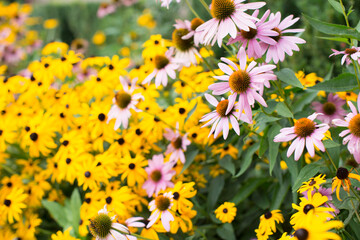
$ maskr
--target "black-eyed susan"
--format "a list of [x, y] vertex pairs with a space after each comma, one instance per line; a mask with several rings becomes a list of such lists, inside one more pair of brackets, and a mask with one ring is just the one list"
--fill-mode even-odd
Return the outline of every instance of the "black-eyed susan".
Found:
[[123, 175], [121, 175], [121, 179], [123, 182], [126, 178], [127, 180], [127, 184], [129, 187], [133, 187], [136, 183], [140, 185], [142, 185], [147, 177], [147, 174], [144, 168], [144, 167], [148, 165], [147, 161], [144, 157], [139, 154], [137, 154], [134, 159], [128, 154], [122, 158], [120, 162], [119, 168], [119, 172]]
[[191, 231], [193, 228], [193, 224], [191, 219], [195, 217], [197, 213], [196, 211], [190, 208], [186, 208], [185, 210], [184, 208], [181, 214], [177, 212], [176, 213], [174, 217], [174, 221], [171, 224], [170, 232], [174, 234], [176, 234], [180, 228], [183, 233], [185, 233]]
[[319, 189], [321, 184], [325, 183], [326, 182], [325, 178], [326, 176], [325, 174], [321, 174], [317, 176], [309, 179], [309, 181], [303, 183], [303, 185], [299, 188], [298, 192], [301, 193], [308, 191], [312, 192], [315, 189]]
[[335, 240], [341, 240], [342, 238], [336, 233], [330, 230], [336, 229], [340, 229], [343, 228], [344, 224], [340, 221], [336, 220], [330, 221], [326, 221], [323, 219], [315, 218], [313, 218], [308, 221], [298, 225], [297, 227], [294, 227], [295, 232], [293, 234], [294, 237], [290, 239], [299, 240], [330, 240], [328, 239]]
[[106, 184], [108, 181], [109, 176], [107, 175], [105, 171], [101, 171], [101, 167], [97, 167], [97, 161], [95, 161], [92, 155], [88, 154], [87, 155], [87, 156], [81, 163], [82, 166], [78, 169], [78, 173], [76, 177], [78, 181], [79, 186], [83, 185], [82, 186], [85, 192], [88, 188], [91, 190], [97, 189], [99, 186], [100, 182], [102, 182]]
[[0, 196], [0, 210], [1, 216], [3, 216], [7, 219], [9, 223], [14, 223], [14, 220], [19, 221], [20, 220], [20, 216], [24, 208], [28, 207], [25, 203], [27, 196], [22, 188], [14, 188], [8, 195]]
[[168, 48], [167, 47], [171, 46], [171, 42], [165, 39], [164, 40], [160, 34], [157, 35], [152, 35], [149, 40], [146, 41], [143, 45], [145, 48], [142, 53], [143, 58], [148, 59], [153, 58], [157, 55], [160, 54], [165, 54]]
[[274, 210], [272, 211], [267, 211], [265, 214], [261, 215], [260, 220], [259, 228], [258, 228], [260, 233], [276, 232], [276, 224], [278, 223], [282, 223], [284, 222], [284, 218], [280, 210]]
[[292, 204], [293, 209], [297, 210], [299, 212], [294, 213], [291, 217], [290, 223], [296, 228], [302, 224], [306, 224], [314, 218], [318, 218], [323, 220], [330, 219], [334, 217], [330, 212], [336, 211], [330, 207], [322, 207], [328, 201], [328, 197], [324, 196], [317, 192], [313, 194], [308, 190], [307, 198], [304, 197], [300, 198], [300, 202], [299, 206]]
[[192, 208], [193, 204], [189, 199], [195, 196], [197, 191], [194, 188], [195, 183], [194, 182], [184, 183], [180, 181], [178, 181], [171, 190], [173, 194], [173, 199], [174, 209], [179, 212], [178, 213], [182, 214], [182, 213], [190, 208]]
[[51, 235], [51, 240], [78, 240], [78, 238], [76, 238], [70, 235], [70, 232], [71, 228], [69, 228], [64, 231], [57, 231], [55, 235], [55, 233]]
[[237, 159], [238, 151], [239, 150], [232, 145], [233, 144], [227, 144], [225, 147], [225, 144], [221, 144], [214, 146], [214, 148], [212, 150], [213, 154], [220, 154], [220, 159], [224, 158], [226, 155], [230, 155], [233, 159]]
[[235, 206], [235, 203], [229, 202], [225, 202], [221, 205], [215, 210], [216, 218], [220, 220], [221, 222], [226, 223], [231, 223], [234, 219], [236, 217], [237, 209]]
[[342, 201], [339, 196], [341, 185], [345, 191], [349, 193], [351, 185], [350, 178], [360, 181], [360, 176], [356, 174], [349, 172], [346, 168], [340, 167], [339, 167], [336, 173], [336, 176], [333, 178], [332, 183], [332, 190], [333, 192], [336, 188], [336, 195], [339, 200]]

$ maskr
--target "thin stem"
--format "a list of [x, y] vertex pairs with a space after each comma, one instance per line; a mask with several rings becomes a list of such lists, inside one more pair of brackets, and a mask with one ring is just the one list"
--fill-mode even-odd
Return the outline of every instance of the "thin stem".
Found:
[[353, 188], [354, 187], [350, 186], [350, 189], [355, 196], [359, 202], [360, 204], [360, 197]]
[[[348, 17], [346, 13], [345, 8], [343, 4], [342, 0], [340, 0], [341, 8], [342, 8], [342, 12], [344, 16], [346, 23], [347, 27], [350, 27], [349, 20], [348, 22]], [[350, 41], [352, 46], [354, 45], [353, 42], [352, 38], [350, 38]]]
[[345, 227], [343, 231], [345, 233], [349, 239], [354, 240], [356, 240], [349, 234], [351, 233], [348, 233], [345, 229]]
[[222, 47], [230, 54], [231, 58], [233, 55], [232, 51], [223, 43], [222, 42]]
[[17, 173], [12, 169], [4, 164], [2, 164], [1, 167], [2, 168], [8, 172], [13, 175]]
[[336, 172], [337, 170], [337, 168], [329, 153], [327, 149], [326, 150], [327, 155], [335, 170]]
[[[279, 92], [281, 96], [284, 100], [283, 103], [284, 101], [284, 103], [291, 112], [291, 109], [289, 105], [286, 100], [286, 96], [285, 92], [282, 88], [281, 86], [281, 82], [279, 81], [271, 81], [271, 83], [277, 87]], [[294, 120], [290, 118], [288, 118], [288, 120], [293, 127], [294, 125]]]
[[116, 231], [124, 235], [128, 235], [135, 236], [137, 238], [145, 240], [153, 240], [155, 239], [151, 239], [143, 237], [140, 235], [133, 233], [127, 233], [123, 232], [118, 229], [111, 227], [111, 229]]
[[213, 69], [205, 58], [202, 58], [202, 59], [207, 67], [210, 69], [208, 70], [211, 70], [214, 75], [216, 75]]
[[192, 12], [197, 18], [200, 18], [196, 11], [195, 11], [191, 5], [188, 0], [185, 0], [189, 8]]
[[170, 124], [163, 120], [159, 117], [156, 115], [149, 112], [144, 112], [150, 115], [155, 117], [168, 126], [173, 130], [177, 130], [184, 134], [186, 133], [185, 131], [178, 129]]
[[210, 15], [212, 16], [211, 12], [208, 5], [204, 0], [200, 0], [201, 3]]
[[[351, 204], [354, 209], [356, 215], [359, 222], [360, 222], [360, 217], [354, 204], [352, 199], [350, 197]], [[349, 197], [351, 196], [350, 193], [348, 193]]]
[[359, 88], [360, 90], [360, 83], [358, 75], [357, 66], [357, 61], [355, 64], [355, 62], [352, 58], [353, 67], [354, 65], [354, 70], [356, 78]]

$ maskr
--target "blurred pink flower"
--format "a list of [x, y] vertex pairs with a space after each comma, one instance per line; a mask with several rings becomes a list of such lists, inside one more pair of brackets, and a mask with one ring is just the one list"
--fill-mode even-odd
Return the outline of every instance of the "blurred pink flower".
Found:
[[185, 158], [184, 151], [186, 151], [187, 147], [187, 146], [191, 144], [190, 140], [187, 139], [187, 133], [183, 136], [179, 133], [178, 128], [178, 123], [176, 129], [175, 133], [172, 129], [166, 128], [168, 129], [165, 129], [164, 137], [171, 142], [168, 146], [166, 151], [165, 154], [171, 154], [170, 157], [170, 161], [174, 164], [180, 159], [181, 163], [185, 163]]
[[344, 54], [341, 60], [341, 64], [343, 65], [346, 61], [346, 63], [348, 66], [351, 62], [351, 60], [358, 61], [359, 65], [360, 63], [360, 47], [356, 47], [354, 46], [350, 48], [346, 48], [346, 49], [342, 51], [337, 51], [339, 50], [332, 49], [333, 53], [328, 57], [330, 57], [342, 54]]
[[345, 110], [342, 108], [346, 101], [335, 95], [332, 93], [330, 93], [327, 98], [327, 102], [323, 103], [317, 102], [313, 102], [312, 105], [313, 109], [318, 113], [323, 113], [317, 117], [322, 122], [331, 125], [333, 119], [343, 119], [346, 114]]

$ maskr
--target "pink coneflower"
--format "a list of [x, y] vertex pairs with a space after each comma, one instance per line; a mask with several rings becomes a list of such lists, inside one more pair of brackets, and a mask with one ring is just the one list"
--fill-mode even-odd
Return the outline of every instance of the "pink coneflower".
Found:
[[226, 139], [228, 135], [229, 131], [229, 121], [237, 135], [240, 135], [240, 131], [239, 124], [235, 116], [237, 108], [238, 110], [237, 104], [234, 102], [230, 103], [232, 104], [230, 112], [227, 115], [226, 113], [229, 104], [229, 100], [222, 98], [219, 103], [216, 98], [209, 94], [205, 94], [205, 97], [210, 104], [217, 108], [213, 111], [205, 115], [201, 118], [200, 122], [211, 120], [202, 126], [203, 128], [212, 124], [213, 125], [209, 134], [209, 137], [213, 132], [215, 139], [222, 130], [223, 132], [223, 138]]
[[[163, 7], [167, 7], [169, 10], [169, 6], [172, 1], [173, 0], [160, 0], [161, 2], [161, 6]], [[182, 0], [176, 0], [177, 4], [178, 3]], [[155, 1], [158, 2], [158, 0]]]
[[154, 61], [155, 67], [154, 71], [147, 76], [143, 81], [142, 84], [150, 83], [153, 78], [155, 77], [155, 83], [156, 87], [160, 86], [161, 85], [166, 86], [168, 81], [168, 77], [175, 79], [176, 75], [175, 71], [178, 67], [178, 65], [174, 63], [173, 62], [173, 58], [171, 57], [173, 52], [172, 48], [165, 53], [165, 55], [159, 55], [155, 56]]
[[192, 23], [188, 21], [176, 20], [175, 29], [172, 34], [172, 41], [175, 47], [176, 48], [172, 48], [175, 50], [175, 54], [174, 59], [175, 62], [188, 67], [191, 63], [195, 65], [197, 64], [197, 61], [196, 56], [201, 59], [201, 56], [198, 51], [195, 47], [193, 38], [188, 38], [188, 34], [192, 31], [191, 24]]
[[98, 18], [102, 18], [110, 14], [115, 12], [117, 8], [117, 7], [114, 3], [110, 4], [111, 3], [101, 3], [99, 7], [97, 12], [97, 16]]
[[[216, 76], [214, 77], [224, 82], [219, 83], [215, 83], [209, 86], [209, 90], [213, 90], [213, 95], [219, 95], [224, 94], [230, 91], [231, 93], [228, 99], [229, 101], [228, 107], [225, 113], [226, 115], [231, 111], [231, 107], [239, 94], [239, 119], [244, 111], [248, 122], [252, 122], [252, 116], [251, 105], [254, 105], [255, 100], [265, 107], [267, 106], [265, 101], [257, 91], [261, 90], [266, 81], [272, 80], [276, 80], [276, 76], [270, 71], [276, 67], [275, 65], [266, 65], [255, 67], [258, 64], [253, 60], [247, 67], [246, 65], [247, 59], [245, 50], [242, 46], [239, 51], [239, 58], [240, 68], [230, 60], [225, 58], [220, 59], [229, 65], [222, 63], [217, 64], [226, 75], [220, 76]], [[231, 66], [235, 71], [230, 68]]]
[[162, 154], [158, 154], [160, 155], [154, 155], [152, 159], [148, 161], [149, 166], [144, 170], [148, 173], [148, 180], [143, 184], [142, 188], [145, 189], [149, 197], [150, 197], [155, 193], [156, 196], [160, 190], [164, 190], [168, 187], [172, 187], [175, 185], [170, 181], [173, 176], [177, 173], [173, 170], [171, 170], [173, 166], [173, 163], [169, 162], [164, 163], [164, 159]]
[[201, 39], [201, 32], [196, 32], [197, 27], [204, 23], [204, 22], [202, 19], [198, 18], [194, 18], [190, 23], [190, 28], [188, 29], [189, 33], [183, 36], [182, 39], [185, 40], [192, 39], [193, 37], [194, 44], [197, 48], [199, 46]]
[[[242, 46], [247, 46], [247, 54], [249, 58], [261, 58], [265, 51], [267, 47], [265, 48], [260, 45], [258, 41], [265, 43], [269, 45], [273, 45], [277, 42], [272, 38], [280, 34], [272, 29], [277, 25], [276, 18], [271, 21], [265, 22], [268, 17], [270, 13], [270, 10], [267, 10], [263, 16], [259, 21], [255, 23], [257, 29], [250, 28], [250, 31], [241, 30], [238, 34], [236, 38], [231, 38], [228, 43], [228, 45], [237, 42], [241, 42]], [[257, 17], [260, 10], [256, 10], [252, 16]]]
[[333, 49], [331, 50], [335, 53], [333, 53], [328, 57], [334, 56], [332, 55], [337, 55], [344, 54], [341, 60], [341, 64], [343, 65], [346, 61], [346, 63], [348, 66], [351, 62], [351, 60], [358, 61], [359, 65], [360, 63], [360, 47], [356, 47], [354, 46], [350, 48], [346, 48], [345, 50], [341, 51], [340, 51]]
[[[355, 107], [352, 102], [348, 101], [348, 104], [352, 112], [348, 113], [344, 120], [338, 119], [333, 120], [333, 124], [337, 126], [343, 127], [347, 127], [349, 129], [342, 131], [339, 135], [339, 136], [344, 137], [343, 142], [344, 145], [348, 143], [347, 147], [350, 153], [353, 154], [355, 161], [360, 164], [360, 115]], [[357, 106], [360, 111], [360, 93], [357, 100]]]
[[165, 129], [167, 131], [164, 133], [164, 137], [171, 142], [168, 146], [166, 151], [165, 154], [171, 154], [169, 159], [174, 165], [178, 159], [179, 161], [179, 158], [182, 163], [185, 163], [185, 158], [184, 151], [186, 151], [187, 146], [191, 144], [190, 140], [187, 139], [187, 133], [183, 136], [179, 133], [178, 128], [178, 124], [175, 132], [169, 128]]
[[140, 228], [145, 227], [145, 223], [143, 222], [144, 218], [142, 217], [130, 217], [132, 218], [128, 218], [125, 222], [125, 223], [127, 227], [131, 227]]
[[173, 196], [172, 192], [167, 192], [163, 194], [158, 196], [153, 200], [149, 203], [149, 210], [152, 211], [152, 212], [148, 220], [150, 221], [148, 224], [146, 228], [150, 227], [157, 222], [160, 217], [163, 226], [166, 231], [169, 232], [170, 230], [170, 221], [174, 221], [174, 217], [170, 211], [171, 208], [173, 204]]
[[132, 82], [130, 87], [127, 82], [124, 78], [120, 76], [120, 81], [123, 89], [116, 93], [115, 97], [113, 99], [113, 105], [110, 110], [108, 114], [108, 118], [107, 122], [108, 124], [110, 120], [115, 118], [116, 120], [114, 127], [114, 130], [117, 130], [122, 124], [124, 128], [127, 128], [129, 119], [131, 115], [130, 108], [138, 112], [141, 111], [135, 107], [139, 99], [145, 99], [140, 93], [132, 94], [135, 89], [137, 78], [133, 78]]
[[305, 145], [311, 157], [315, 157], [315, 150], [314, 145], [324, 152], [325, 148], [321, 140], [325, 137], [325, 133], [329, 128], [329, 124], [317, 124], [313, 121], [320, 113], [314, 113], [308, 117], [297, 120], [294, 127], [290, 127], [281, 129], [279, 134], [274, 138], [274, 142], [286, 142], [291, 141], [295, 139], [290, 146], [287, 152], [287, 158], [295, 151], [295, 155], [294, 159], [297, 161], [300, 157], [303, 152]]
[[[293, 20], [293, 15], [288, 16], [281, 22], [281, 13], [277, 12], [276, 14], [271, 13], [269, 21], [274, 21], [277, 23], [272, 30], [276, 31], [280, 35], [272, 37], [277, 43], [274, 45], [269, 45], [266, 57], [266, 61], [267, 63], [272, 60], [276, 63], [283, 61], [285, 57], [285, 53], [292, 57], [294, 51], [298, 51], [301, 49], [295, 44], [303, 44], [307, 42], [299, 37], [291, 36], [287, 36], [283, 34], [290, 33], [296, 33], [303, 32], [305, 29], [286, 29], [291, 26], [299, 20], [299, 18], [294, 18]], [[267, 44], [263, 43], [261, 45], [266, 47]]]
[[258, 19], [245, 13], [246, 10], [253, 9], [258, 9], [265, 5], [265, 2], [258, 2], [242, 4], [246, 0], [212, 0], [211, 9], [212, 19], [199, 26], [196, 30], [198, 32], [202, 32], [201, 39], [202, 37], [202, 43], [206, 45], [214, 45], [216, 41], [221, 48], [223, 38], [229, 34], [232, 38], [235, 38], [237, 34], [237, 27], [241, 30], [250, 31], [250, 28], [256, 29], [256, 26], [252, 20], [258, 21]]
[[323, 103], [317, 102], [313, 102], [312, 105], [313, 109], [318, 113], [322, 113], [322, 115], [319, 115], [318, 118], [321, 122], [331, 125], [333, 123], [331, 123], [333, 119], [343, 119], [346, 114], [345, 110], [341, 107], [345, 104], [345, 100], [342, 99], [336, 95], [333, 95], [331, 92], [328, 96], [327, 102]]

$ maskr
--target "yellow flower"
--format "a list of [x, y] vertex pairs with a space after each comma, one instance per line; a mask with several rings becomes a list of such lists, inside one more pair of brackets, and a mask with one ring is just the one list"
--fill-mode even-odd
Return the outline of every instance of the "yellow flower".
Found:
[[315, 188], [318, 189], [319, 189], [321, 184], [326, 182], [325, 177], [327, 176], [325, 175], [320, 174], [320, 175], [309, 179], [309, 181], [303, 183], [303, 185], [299, 188], [298, 192], [301, 193], [308, 191], [312, 192]]
[[68, 229], [63, 232], [62, 231], [58, 231], [56, 234], [52, 234], [51, 236], [51, 240], [77, 240], [77, 238], [71, 236], [70, 233], [71, 227], [68, 228]]
[[147, 177], [147, 174], [144, 168], [144, 167], [148, 165], [147, 161], [144, 157], [139, 154], [137, 154], [135, 158], [132, 158], [129, 153], [120, 161], [119, 171], [122, 175], [121, 176], [121, 180], [124, 181], [126, 177], [127, 179], [127, 183], [129, 187], [134, 187], [136, 182], [138, 185], [142, 185]]
[[128, 47], [124, 47], [119, 50], [119, 54], [125, 57], [129, 57], [130, 55], [130, 49]]
[[138, 17], [137, 22], [139, 26], [149, 28], [147, 29], [152, 29], [156, 26], [156, 22], [154, 21], [153, 17], [148, 9], [146, 9], [141, 16]]
[[58, 25], [58, 20], [56, 19], [49, 19], [45, 20], [43, 24], [44, 28], [49, 29], [53, 29], [57, 27]]
[[68, 50], [69, 46], [65, 43], [61, 42], [55, 42], [57, 41], [49, 43], [42, 49], [42, 55], [46, 55], [57, 54], [64, 55]]
[[[344, 224], [340, 221], [335, 220], [333, 221], [327, 221], [314, 217], [316, 218], [311, 218], [308, 222], [304, 222], [300, 224], [296, 227], [294, 227], [295, 231], [293, 234], [294, 237], [290, 239], [297, 240], [330, 240], [328, 239], [335, 240], [341, 240], [342, 238], [337, 234], [333, 232], [330, 232], [330, 230], [335, 228], [338, 229], [343, 228]], [[285, 237], [281, 239], [288, 240]]]
[[231, 223], [234, 219], [236, 215], [237, 209], [235, 206], [235, 203], [229, 202], [225, 202], [215, 210], [216, 218], [218, 218], [221, 222], [226, 223]]
[[20, 219], [20, 214], [22, 213], [22, 209], [26, 208], [28, 206], [23, 202], [26, 200], [27, 196], [22, 188], [15, 188], [7, 195], [0, 196], [0, 215], [8, 220], [9, 223], [14, 223], [14, 220], [19, 221]]
[[333, 192], [335, 188], [336, 190], [336, 195], [339, 200], [342, 201], [340, 198], [339, 194], [341, 186], [342, 186], [345, 191], [349, 193], [351, 185], [350, 179], [349, 178], [355, 179], [359, 181], [360, 181], [360, 176], [356, 174], [351, 173], [345, 168], [341, 167], [337, 169], [336, 177], [333, 178], [332, 183], [332, 190]]
[[352, 92], [338, 92], [336, 93], [340, 98], [345, 100], [348, 101], [352, 101], [356, 102], [357, 100], [357, 94], [351, 91]]
[[276, 232], [276, 223], [282, 223], [284, 222], [284, 218], [280, 210], [274, 210], [270, 212], [267, 212], [260, 217], [260, 221], [259, 228], [258, 228], [260, 233]]
[[94, 35], [92, 39], [92, 42], [96, 45], [100, 45], [104, 44], [104, 43], [106, 40], [106, 36], [103, 31], [97, 31]]

